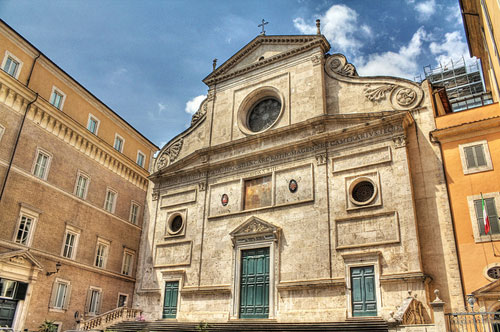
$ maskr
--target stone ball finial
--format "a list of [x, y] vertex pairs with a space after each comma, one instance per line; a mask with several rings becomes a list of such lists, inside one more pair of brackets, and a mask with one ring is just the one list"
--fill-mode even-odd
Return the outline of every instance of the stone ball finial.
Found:
[[317, 31], [317, 35], [320, 35], [321, 34], [320, 27], [320, 19], [317, 19], [316, 22]]
[[412, 295], [412, 290], [408, 290], [408, 296], [411, 297]]

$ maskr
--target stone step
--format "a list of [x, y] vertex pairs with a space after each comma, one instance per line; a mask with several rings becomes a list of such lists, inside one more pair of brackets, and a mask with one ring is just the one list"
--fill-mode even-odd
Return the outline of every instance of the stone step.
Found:
[[202, 331], [213, 332], [265, 332], [269, 331], [280, 332], [286, 332], [290, 331], [299, 332], [313, 331], [334, 332], [366, 331], [379, 332], [388, 332], [387, 322], [379, 318], [372, 318], [370, 319], [351, 319], [347, 321], [339, 322], [316, 323], [312, 322], [306, 323], [287, 323], [267, 322], [257, 321], [253, 322], [249, 321], [240, 321], [221, 323], [209, 323], [206, 329], [200, 330], [198, 327], [201, 323], [187, 322], [177, 322], [162, 320], [151, 322], [136, 322], [132, 321], [119, 323], [108, 328], [108, 330], [119, 332], [198, 332]]

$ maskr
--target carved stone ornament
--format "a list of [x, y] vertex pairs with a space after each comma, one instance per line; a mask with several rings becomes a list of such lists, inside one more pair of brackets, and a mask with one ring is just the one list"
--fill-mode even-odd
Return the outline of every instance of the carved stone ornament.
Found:
[[153, 192], [152, 195], [152, 201], [157, 201], [159, 197], [159, 193], [157, 192]]
[[353, 64], [348, 63], [345, 57], [341, 54], [333, 54], [326, 59], [324, 68], [328, 76], [337, 80], [354, 84], [364, 84], [364, 94], [366, 99], [374, 103], [379, 103], [387, 99], [395, 110], [409, 110], [418, 107], [423, 98], [423, 89], [416, 83], [405, 79], [387, 76], [371, 77], [359, 77]]
[[406, 146], [407, 144], [407, 137], [404, 135], [400, 136], [393, 137], [394, 145], [395, 143], [395, 148], [401, 148]]
[[352, 64], [348, 63], [345, 57], [341, 54], [334, 54], [327, 58], [327, 60], [325, 66], [326, 67], [335, 73], [344, 76], [358, 76], [358, 75], [355, 68]]
[[414, 325], [425, 324], [429, 322], [428, 314], [422, 303], [414, 297], [408, 296], [403, 302], [394, 316], [394, 319], [398, 322], [404, 325]]
[[205, 99], [200, 105], [200, 106], [196, 113], [193, 114], [191, 121], [191, 126], [195, 125], [197, 123], [202, 119], [203, 119], [207, 112], [207, 99]]
[[180, 152], [183, 144], [183, 138], [180, 138], [174, 142], [161, 152], [157, 162], [156, 165], [156, 169], [159, 170], [171, 164], [176, 159]]
[[214, 99], [215, 95], [215, 91], [213, 90], [209, 90], [207, 94], [207, 101], [210, 101]]
[[206, 183], [204, 182], [200, 182], [198, 183], [199, 189], [199, 191], [205, 191], [206, 189]]
[[25, 258], [21, 256], [14, 256], [10, 258], [9, 261], [13, 263], [20, 264], [24, 264], [25, 262]]
[[317, 65], [321, 64], [322, 60], [322, 57], [320, 55], [316, 55], [312, 57], [311, 60], [313, 64], [313, 65]]
[[316, 157], [317, 165], [322, 165], [326, 163], [326, 153], [321, 153], [323, 154], [319, 154], [314, 157]]
[[252, 222], [248, 224], [243, 228], [241, 229], [239, 233], [261, 233], [271, 231], [273, 229], [264, 224], [256, 220], [253, 220]]

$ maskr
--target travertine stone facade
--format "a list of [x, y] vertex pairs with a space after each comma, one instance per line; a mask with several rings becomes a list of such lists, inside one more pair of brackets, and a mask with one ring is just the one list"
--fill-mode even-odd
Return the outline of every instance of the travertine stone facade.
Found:
[[[463, 305], [446, 193], [438, 148], [429, 142], [428, 133], [434, 126], [427, 86], [391, 77], [359, 77], [354, 67], [340, 54], [328, 55], [330, 46], [323, 36], [259, 36], [203, 80], [209, 87], [208, 95], [193, 118], [191, 127], [176, 137], [162, 149], [156, 161], [151, 179], [155, 184], [148, 194], [151, 218], [143, 234], [135, 304], [145, 310], [146, 319], [161, 319], [165, 300], [165, 283], [180, 282], [176, 316], [179, 321], [224, 321], [243, 318], [242, 304], [247, 295], [242, 294], [242, 281], [248, 272], [242, 267], [243, 255], [253, 249], [269, 248], [268, 279], [268, 312], [263, 317], [283, 322], [343, 320], [357, 315], [353, 310], [354, 272], [358, 267], [371, 268], [375, 310], [367, 315], [387, 318], [408, 295], [409, 289], [422, 301], [429, 314], [430, 290], [440, 288], [443, 299], [450, 308]], [[279, 113], [268, 122], [270, 128], [254, 131], [249, 126], [254, 106], [268, 97], [279, 104]], [[358, 189], [364, 186], [369, 191], [363, 195]]]

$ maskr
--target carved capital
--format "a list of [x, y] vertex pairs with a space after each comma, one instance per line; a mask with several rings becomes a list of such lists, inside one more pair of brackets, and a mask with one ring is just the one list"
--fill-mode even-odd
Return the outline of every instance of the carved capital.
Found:
[[159, 192], [153, 192], [152, 195], [152, 201], [157, 201], [159, 197]]
[[395, 148], [401, 148], [406, 146], [407, 144], [407, 139], [406, 135], [403, 135], [399, 136], [393, 137], [393, 141], [395, 146]]
[[311, 57], [311, 60], [314, 66], [321, 64], [322, 62], [323, 57], [319, 55], [314, 55], [316, 56]]
[[206, 182], [200, 182], [198, 183], [199, 191], [205, 191], [206, 189]]
[[326, 153], [320, 153], [322, 154], [318, 154], [314, 157], [316, 157], [317, 165], [321, 165], [326, 164], [327, 159], [326, 157]]

